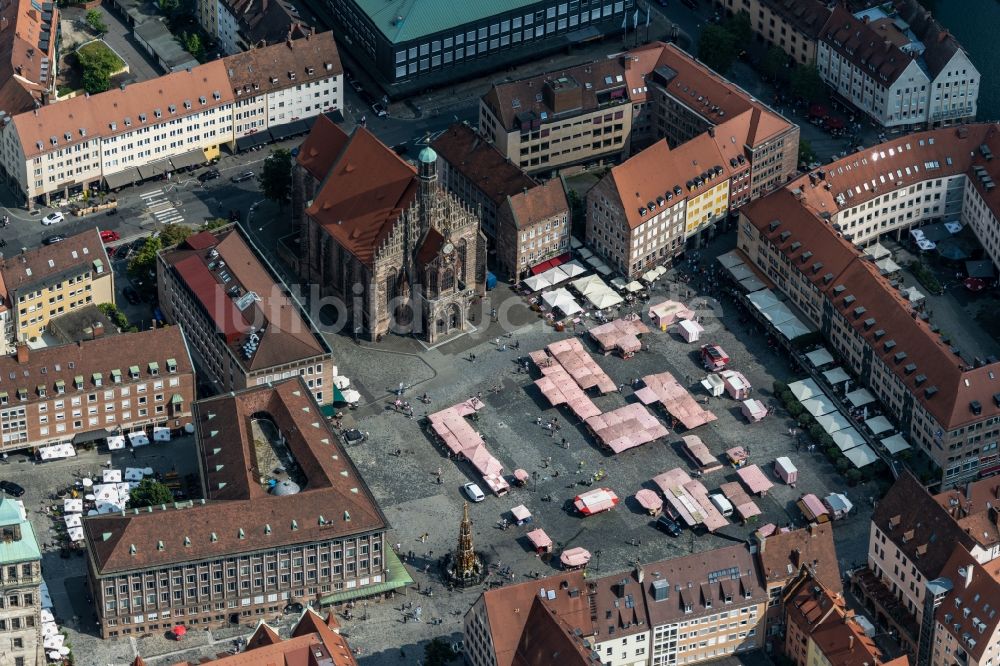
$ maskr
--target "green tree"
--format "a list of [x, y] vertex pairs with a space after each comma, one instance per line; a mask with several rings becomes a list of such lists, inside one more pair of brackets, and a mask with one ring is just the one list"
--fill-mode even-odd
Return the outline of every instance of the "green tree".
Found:
[[75, 51], [76, 59], [83, 72], [83, 84], [86, 91], [92, 94], [103, 92], [109, 88], [111, 75], [121, 69], [124, 63], [113, 51], [101, 42], [93, 42]]
[[712, 69], [722, 74], [728, 71], [737, 56], [737, 44], [731, 33], [721, 26], [713, 25], [708, 25], [703, 30], [700, 37], [698, 47], [698, 58]]
[[723, 25], [724, 29], [732, 35], [738, 53], [744, 46], [749, 44], [753, 36], [751, 17], [747, 11], [741, 11], [727, 19]]
[[450, 646], [442, 639], [438, 636], [425, 645], [425, 655], [424, 664], [427, 666], [446, 666], [458, 656]]
[[817, 156], [809, 141], [803, 138], [799, 138], [798, 159], [801, 164], [809, 164], [817, 160]]
[[103, 15], [99, 9], [91, 9], [85, 14], [85, 19], [90, 28], [100, 35], [104, 34], [109, 30], [103, 19]]
[[184, 33], [184, 46], [187, 51], [197, 59], [202, 59], [204, 55], [204, 49], [201, 39], [197, 33]]
[[176, 14], [180, 6], [179, 0], [157, 0], [158, 6], [162, 14], [168, 18], [172, 18], [174, 14]]
[[97, 69], [85, 69], [82, 78], [83, 87], [86, 92], [92, 94], [97, 94], [106, 91], [110, 88], [110, 76], [108, 72]]
[[223, 218], [215, 218], [205, 222], [201, 225], [200, 230], [205, 231], [210, 231], [227, 225], [231, 223], [230, 220]]
[[161, 247], [166, 248], [172, 247], [182, 242], [195, 232], [193, 228], [185, 225], [176, 224], [165, 226], [161, 231], [159, 238]]
[[763, 74], [769, 78], [776, 81], [782, 81], [786, 79], [788, 74], [788, 67], [787, 69], [788, 58], [787, 54], [781, 49], [775, 46], [771, 46], [765, 54], [761, 62], [760, 69]]
[[129, 274], [134, 278], [147, 279], [149, 271], [155, 271], [155, 265], [157, 252], [162, 249], [162, 242], [159, 237], [148, 237], [141, 250], [129, 260], [128, 269]]
[[812, 65], [798, 65], [792, 70], [790, 81], [791, 89], [794, 95], [809, 102], [815, 102], [821, 100], [825, 92], [824, 84], [819, 75], [817, 68]]
[[280, 209], [291, 194], [291, 170], [292, 164], [290, 151], [286, 149], [278, 149], [272, 151], [264, 161], [261, 172], [258, 178], [261, 190], [265, 197], [278, 203]]
[[165, 485], [151, 478], [146, 478], [141, 481], [137, 487], [132, 490], [128, 504], [128, 508], [139, 508], [170, 503], [174, 501], [172, 491]]
[[101, 303], [97, 307], [122, 331], [129, 329], [129, 323], [127, 318], [117, 307], [114, 303]]
[[855, 486], [861, 481], [862, 477], [862, 472], [855, 468], [853, 468], [846, 471], [845, 475], [850, 486]]

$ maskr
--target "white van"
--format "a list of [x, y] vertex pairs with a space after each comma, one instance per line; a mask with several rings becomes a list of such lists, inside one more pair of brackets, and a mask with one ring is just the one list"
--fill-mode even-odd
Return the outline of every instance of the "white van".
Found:
[[709, 496], [709, 499], [724, 517], [730, 517], [733, 513], [733, 507], [729, 500], [725, 496], [720, 493], [716, 493]]

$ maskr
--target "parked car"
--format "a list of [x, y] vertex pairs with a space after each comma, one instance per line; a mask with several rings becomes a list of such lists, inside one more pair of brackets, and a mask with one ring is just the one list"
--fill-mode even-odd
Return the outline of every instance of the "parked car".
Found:
[[357, 80], [352, 78], [353, 79], [349, 79], [349, 83], [353, 90], [359, 94], [364, 91], [363, 87]]
[[373, 112], [376, 116], [381, 117], [385, 117], [388, 115], [386, 110], [380, 103], [376, 103], [371, 106]]
[[485, 495], [479, 486], [474, 483], [470, 482], [463, 485], [462, 487], [465, 493], [472, 501], [477, 503], [485, 500]]
[[254, 177], [254, 171], [246, 171], [235, 175], [231, 177], [231, 182], [237, 183], [244, 182], [250, 180]]
[[47, 226], [56, 224], [65, 220], [63, 213], [57, 211], [45, 216], [42, 220], [42, 224]]
[[123, 294], [127, 301], [132, 305], [136, 305], [141, 302], [141, 298], [138, 292], [134, 288], [130, 286], [126, 286], [123, 290]]
[[219, 170], [215, 168], [211, 168], [197, 176], [198, 180], [204, 183], [221, 177], [221, 174]]
[[671, 536], [676, 537], [680, 535], [681, 531], [680, 525], [670, 517], [662, 513], [656, 520], [656, 527]]
[[53, 245], [63, 241], [65, 237], [61, 235], [54, 235], [43, 239], [43, 245]]
[[23, 496], [25, 492], [24, 488], [15, 482], [4, 480], [0, 480], [0, 490], [1, 490], [8, 495], [15, 497], [19, 497]]
[[118, 232], [111, 230], [104, 230], [100, 232], [100, 236], [103, 242], [106, 243], [112, 242], [120, 240], [120, 235]]

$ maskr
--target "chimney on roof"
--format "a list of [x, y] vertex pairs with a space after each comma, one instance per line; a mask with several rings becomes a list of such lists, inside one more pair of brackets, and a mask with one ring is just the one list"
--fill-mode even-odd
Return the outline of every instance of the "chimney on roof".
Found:
[[16, 359], [19, 365], [23, 365], [28, 363], [29, 359], [29, 349], [27, 343], [22, 342], [17, 345], [16, 352]]
[[849, 637], [848, 651], [853, 651], [854, 644], [855, 638], [853, 634], [852, 634]]
[[967, 589], [971, 585], [973, 574], [973, 567], [971, 563], [964, 567], [959, 567], [959, 573], [963, 578], [964, 588]]
[[93, 324], [92, 329], [92, 337], [95, 339], [99, 338], [103, 336], [105, 332], [104, 325], [102, 322], [98, 321]]
[[631, 55], [626, 55], [623, 60], [623, 68], [627, 71], [632, 69], [632, 65], [633, 59]]

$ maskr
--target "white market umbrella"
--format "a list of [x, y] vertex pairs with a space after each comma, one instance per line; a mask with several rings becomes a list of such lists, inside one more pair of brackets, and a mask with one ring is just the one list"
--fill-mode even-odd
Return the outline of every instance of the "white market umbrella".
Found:
[[346, 377], [342, 376], [336, 376], [333, 381], [336, 388], [340, 390], [346, 390], [350, 385], [350, 379]]

